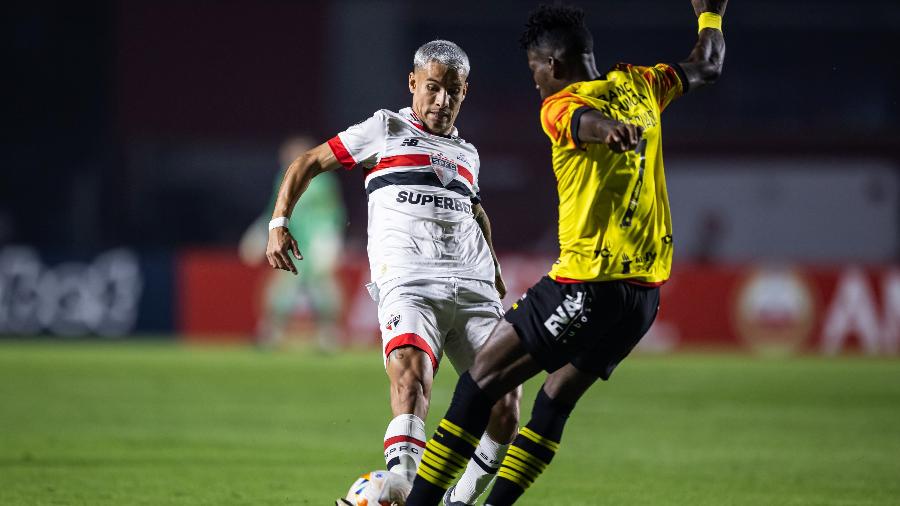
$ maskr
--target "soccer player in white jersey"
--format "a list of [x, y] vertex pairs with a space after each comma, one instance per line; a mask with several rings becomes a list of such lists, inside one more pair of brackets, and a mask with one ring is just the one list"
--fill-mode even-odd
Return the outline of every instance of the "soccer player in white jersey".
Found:
[[[297, 158], [287, 170], [276, 200], [266, 254], [272, 267], [297, 272], [289, 253], [302, 260], [298, 245], [286, 226], [288, 217], [313, 176], [339, 168], [363, 170], [368, 198], [368, 252], [372, 281], [367, 287], [378, 305], [386, 372], [390, 380], [390, 398], [393, 415], [383, 440], [387, 468], [412, 480], [425, 449], [424, 419], [428, 411], [433, 377], [444, 351], [459, 374], [468, 369], [503, 312], [499, 300], [506, 294], [498, 262], [492, 246], [489, 220], [480, 202], [478, 180], [480, 161], [476, 148], [459, 136], [454, 124], [467, 91], [468, 57], [455, 43], [437, 39], [422, 45], [415, 54], [413, 71], [408, 76], [413, 106], [396, 112], [383, 109]], [[491, 421], [475, 453], [460, 481], [444, 497], [445, 504], [473, 504], [478, 495], [488, 486], [518, 428], [518, 402], [521, 392], [517, 389], [496, 402]], [[456, 427], [441, 427], [452, 432]]]

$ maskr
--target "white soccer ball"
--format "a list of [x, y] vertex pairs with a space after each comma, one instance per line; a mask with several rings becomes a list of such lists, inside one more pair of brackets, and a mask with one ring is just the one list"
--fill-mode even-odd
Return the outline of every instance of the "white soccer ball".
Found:
[[407, 497], [412, 487], [411, 483], [399, 474], [388, 471], [378, 470], [361, 475], [350, 488], [345, 499], [345, 503], [354, 506], [404, 506]]

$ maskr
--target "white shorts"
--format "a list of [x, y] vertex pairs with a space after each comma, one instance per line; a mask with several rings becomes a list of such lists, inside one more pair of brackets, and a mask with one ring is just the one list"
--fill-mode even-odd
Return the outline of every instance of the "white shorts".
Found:
[[483, 346], [493, 328], [503, 315], [503, 309], [493, 283], [469, 279], [446, 278], [408, 281], [392, 287], [379, 297], [378, 314], [382, 337], [384, 361], [394, 349], [403, 346], [412, 346], [422, 350], [430, 357], [435, 373], [445, 350], [451, 363], [458, 373], [466, 371], [473, 364], [475, 355]]

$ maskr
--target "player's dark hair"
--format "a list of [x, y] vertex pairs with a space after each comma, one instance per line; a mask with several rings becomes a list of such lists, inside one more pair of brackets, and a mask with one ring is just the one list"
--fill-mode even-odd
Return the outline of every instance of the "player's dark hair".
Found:
[[550, 49], [561, 49], [565, 55], [573, 55], [593, 53], [593, 37], [584, 22], [585, 13], [580, 7], [559, 4], [549, 5], [543, 4], [530, 13], [525, 30], [520, 39], [521, 48], [527, 50], [537, 47], [546, 47]]

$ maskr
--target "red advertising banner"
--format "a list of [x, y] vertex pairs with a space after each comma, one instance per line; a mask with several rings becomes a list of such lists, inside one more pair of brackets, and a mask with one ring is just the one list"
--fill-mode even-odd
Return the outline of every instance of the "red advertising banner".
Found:
[[242, 263], [234, 252], [227, 250], [193, 250], [180, 253], [176, 262], [176, 277], [175, 290], [177, 299], [176, 324], [180, 334], [193, 341], [230, 342], [251, 341], [260, 314], [259, 303], [265, 279], [266, 269], [249, 267]]
[[669, 336], [680, 346], [716, 344], [737, 345], [766, 354], [785, 354], [797, 352], [816, 352], [830, 355], [848, 351], [876, 355], [897, 355], [900, 341], [900, 268], [889, 266], [822, 266], [766, 265], [720, 266], [678, 265], [671, 281], [664, 287], [663, 304], [659, 324], [670, 324], [677, 335]]
[[[900, 354], [900, 266], [752, 264], [741, 265], [691, 264], [676, 264], [673, 276], [662, 288], [661, 307], [657, 321], [639, 346], [646, 352], [664, 352], [705, 347], [736, 348], [768, 355], [783, 355], [799, 353], [890, 355]], [[193, 340], [252, 340], [261, 310], [261, 295], [270, 277], [292, 275], [264, 268], [247, 268], [229, 251], [193, 251], [182, 255], [178, 264], [179, 330]], [[368, 279], [368, 266], [363, 256], [351, 256], [341, 259], [338, 275], [343, 295], [340, 322], [341, 341], [345, 344], [375, 345], [380, 341], [376, 308], [364, 286]], [[502, 256], [502, 261], [509, 294], [504, 302], [507, 307], [549, 269], [552, 259], [521, 256]], [[309, 310], [298, 304], [294, 326], [309, 326]]]

